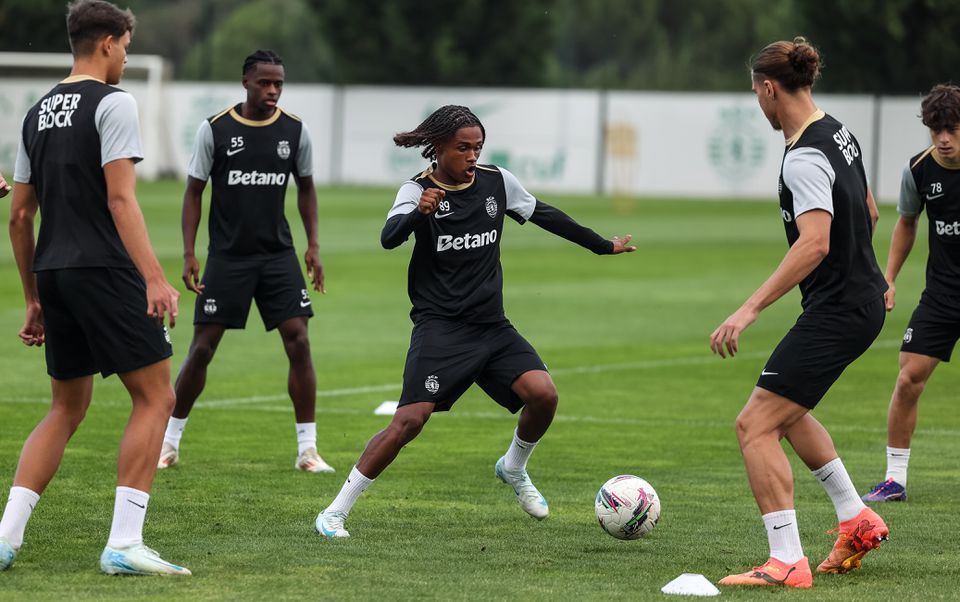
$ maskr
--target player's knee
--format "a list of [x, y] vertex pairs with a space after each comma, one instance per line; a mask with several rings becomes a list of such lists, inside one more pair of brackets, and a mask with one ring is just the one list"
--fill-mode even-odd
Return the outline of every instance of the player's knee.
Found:
[[526, 401], [527, 405], [532, 407], [539, 411], [552, 414], [555, 413], [558, 403], [558, 393], [556, 387], [552, 381], [548, 381], [539, 384], [536, 388], [532, 389]]
[[189, 360], [193, 363], [205, 366], [211, 362], [216, 352], [216, 345], [204, 340], [194, 342], [189, 351]]
[[310, 351], [309, 338], [306, 331], [299, 331], [295, 334], [284, 339], [284, 348], [290, 360], [295, 362], [300, 361], [309, 361], [310, 355]]
[[898, 374], [897, 383], [897, 388], [901, 391], [915, 394], [919, 394], [925, 386], [926, 381], [923, 375], [918, 371], [912, 370], [908, 367], [904, 367]]
[[394, 420], [391, 425], [397, 433], [400, 439], [405, 443], [410, 441], [416, 437], [422, 430], [425, 424], [428, 419], [429, 415], [413, 414], [407, 414]]
[[51, 407], [49, 414], [52, 418], [65, 425], [69, 428], [71, 433], [75, 432], [85, 417], [86, 412], [88, 405], [72, 404], [64, 404], [54, 403]]

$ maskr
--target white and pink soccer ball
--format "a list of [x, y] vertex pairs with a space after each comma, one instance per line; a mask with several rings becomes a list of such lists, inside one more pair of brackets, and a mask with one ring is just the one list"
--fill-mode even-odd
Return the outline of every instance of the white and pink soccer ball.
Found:
[[651, 532], [656, 525], [660, 515], [660, 499], [653, 487], [645, 479], [631, 475], [619, 475], [608, 480], [600, 489], [596, 497], [595, 505], [596, 515], [600, 525], [608, 534], [619, 539], [630, 540], [640, 538]]

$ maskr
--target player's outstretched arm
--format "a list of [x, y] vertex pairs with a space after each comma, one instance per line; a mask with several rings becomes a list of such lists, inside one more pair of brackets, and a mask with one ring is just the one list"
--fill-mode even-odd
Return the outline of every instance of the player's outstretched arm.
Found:
[[885, 278], [888, 284], [888, 290], [884, 293], [885, 307], [888, 312], [893, 310], [895, 306], [895, 282], [916, 240], [919, 220], [919, 215], [901, 215], [895, 225], [890, 246], [885, 274]]
[[629, 245], [632, 236], [628, 235], [607, 240], [589, 228], [582, 226], [562, 211], [538, 200], [529, 221], [554, 234], [590, 250], [597, 254], [616, 254], [636, 251], [636, 247]]
[[0, 198], [4, 197], [11, 191], [11, 187], [5, 180], [2, 174], [0, 174]]
[[27, 345], [42, 345], [44, 341], [44, 328], [35, 275], [32, 270], [35, 250], [34, 225], [35, 217], [39, 206], [34, 185], [19, 182], [14, 192], [11, 208], [9, 231], [14, 254], [23, 288], [26, 307], [26, 316], [23, 328], [18, 332], [22, 342]]
[[325, 277], [319, 253], [318, 234], [318, 213], [316, 191], [312, 176], [302, 176], [297, 178], [298, 192], [298, 210], [304, 225], [307, 242], [307, 250], [305, 254], [305, 262], [307, 273], [315, 290], [325, 294]]
[[393, 249], [405, 242], [421, 222], [428, 216], [435, 212], [440, 202], [445, 197], [445, 191], [437, 188], [430, 188], [423, 190], [417, 201], [405, 196], [410, 193], [406, 185], [401, 190], [381, 233], [381, 244], [386, 249]]
[[167, 281], [150, 243], [144, 219], [135, 195], [135, 179], [134, 162], [129, 159], [118, 159], [103, 166], [107, 189], [107, 204], [121, 239], [129, 255], [146, 282], [148, 315], [164, 320], [169, 313], [169, 326], [175, 326], [178, 307], [179, 292]]
[[738, 352], [738, 342], [740, 334], [755, 321], [760, 312], [792, 289], [811, 273], [823, 260], [829, 252], [832, 216], [827, 210], [809, 210], [796, 217], [796, 222], [799, 232], [799, 238], [790, 248], [779, 266], [760, 288], [735, 312], [730, 316], [711, 334], [710, 345], [712, 352], [725, 358], [727, 353], [732, 357]]
[[184, 194], [181, 223], [184, 252], [183, 250], [184, 264], [182, 279], [188, 289], [198, 294], [202, 293], [204, 287], [200, 282], [200, 265], [195, 255], [195, 243], [202, 212], [202, 195], [207, 182], [188, 175], [186, 188]]

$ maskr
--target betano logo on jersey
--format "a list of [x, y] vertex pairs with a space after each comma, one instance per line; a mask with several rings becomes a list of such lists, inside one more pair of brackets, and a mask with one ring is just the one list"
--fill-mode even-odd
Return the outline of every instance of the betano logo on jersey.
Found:
[[464, 234], [463, 236], [441, 235], [437, 237], [437, 252], [443, 252], [451, 249], [456, 250], [473, 249], [489, 245], [495, 243], [498, 237], [498, 233], [496, 229], [480, 234]]
[[244, 172], [240, 170], [230, 170], [228, 174], [228, 185], [276, 185], [281, 186], [286, 184], [287, 173], [270, 173], [254, 171], [248, 172]]
[[956, 236], [960, 236], [960, 221], [955, 221], [951, 224], [939, 220], [935, 220], [936, 232], [939, 235]]

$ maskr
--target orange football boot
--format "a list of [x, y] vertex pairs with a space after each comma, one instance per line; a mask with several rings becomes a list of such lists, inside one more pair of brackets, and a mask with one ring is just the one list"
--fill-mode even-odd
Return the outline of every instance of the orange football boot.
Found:
[[864, 555], [871, 550], [879, 548], [882, 541], [886, 540], [889, 534], [889, 530], [881, 517], [872, 509], [865, 507], [855, 518], [840, 523], [838, 528], [830, 531], [830, 533], [837, 532], [838, 536], [829, 556], [817, 567], [817, 571], [823, 573], [846, 573], [854, 569], [859, 569]]
[[728, 586], [781, 586], [797, 588], [809, 588], [813, 585], [811, 572], [807, 558], [803, 557], [794, 564], [789, 565], [775, 558], [770, 558], [762, 565], [744, 573], [727, 576], [719, 581], [719, 585]]

